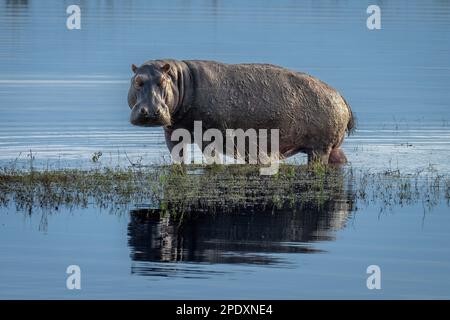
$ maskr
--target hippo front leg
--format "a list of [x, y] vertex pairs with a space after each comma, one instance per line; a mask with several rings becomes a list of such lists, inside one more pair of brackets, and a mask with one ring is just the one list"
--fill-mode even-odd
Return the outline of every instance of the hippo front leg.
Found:
[[164, 128], [164, 132], [166, 144], [170, 152], [172, 152], [172, 150], [176, 143], [171, 140], [171, 137], [173, 130], [166, 128]]
[[[174, 141], [172, 140], [172, 136], [173, 130], [165, 127], [164, 130], [165, 140], [173, 161], [177, 163], [183, 162], [186, 163], [187, 161], [186, 156], [187, 158], [187, 152], [186, 148], [188, 143], [187, 144], [184, 138], [182, 141]], [[176, 154], [174, 158], [173, 150]], [[172, 149], [177, 148], [175, 151]]]
[[222, 164], [223, 162], [221, 155], [225, 149], [225, 145], [220, 145], [215, 142], [196, 141], [196, 143], [199, 148], [202, 152], [203, 159], [206, 164]]

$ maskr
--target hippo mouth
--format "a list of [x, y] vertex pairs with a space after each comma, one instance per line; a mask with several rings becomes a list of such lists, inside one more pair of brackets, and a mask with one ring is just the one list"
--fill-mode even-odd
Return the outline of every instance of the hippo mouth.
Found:
[[146, 127], [155, 127], [163, 125], [156, 119], [150, 119], [142, 118], [142, 117], [138, 119], [133, 119], [133, 117], [130, 121], [132, 125]]
[[145, 115], [141, 114], [137, 114], [137, 112], [132, 112], [131, 115], [130, 120], [131, 124], [138, 126], [149, 127], [165, 126], [166, 127], [171, 125], [171, 118], [169, 112], [166, 112], [164, 108], [163, 110], [162, 108], [157, 110], [153, 116]]

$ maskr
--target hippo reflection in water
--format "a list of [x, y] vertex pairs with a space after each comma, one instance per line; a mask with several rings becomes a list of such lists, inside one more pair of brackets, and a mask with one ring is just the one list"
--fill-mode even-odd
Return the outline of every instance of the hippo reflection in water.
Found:
[[272, 254], [277, 253], [311, 253], [322, 252], [313, 244], [318, 241], [334, 241], [336, 231], [344, 228], [354, 205], [354, 193], [342, 189], [342, 193], [331, 199], [327, 200], [319, 207], [307, 204], [301, 207], [276, 209], [269, 207], [260, 207], [255, 210], [235, 209], [231, 212], [193, 212], [183, 215], [182, 220], [154, 209], [137, 209], [130, 212], [130, 221], [128, 227], [128, 244], [131, 250], [132, 266], [132, 273], [150, 276], [185, 276], [197, 271], [177, 265], [176, 269], [171, 263], [166, 265], [158, 264], [160, 262], [198, 262], [236, 264], [255, 264], [266, 265], [284, 263]]
[[[132, 109], [130, 120], [132, 124], [142, 126], [164, 126], [167, 146], [171, 152], [175, 144], [170, 138], [174, 129], [186, 129], [192, 136], [194, 132], [194, 121], [201, 121], [203, 133], [209, 129], [218, 129], [225, 138], [227, 129], [240, 129], [245, 130], [254, 129], [279, 130], [279, 153], [267, 155], [272, 158], [284, 158], [302, 152], [308, 154], [308, 161], [318, 161], [325, 163], [343, 164], [347, 161], [341, 148], [346, 132], [350, 132], [354, 127], [354, 120], [351, 109], [342, 96], [334, 89], [323, 82], [309, 75], [268, 64], [227, 64], [211, 61], [183, 60], [153, 60], [145, 63], [139, 67], [132, 65], [133, 74], [128, 95], [128, 105]], [[231, 151], [225, 144], [219, 148], [227, 154], [237, 157], [235, 145]], [[196, 141], [202, 151], [208, 145], [200, 141]]]

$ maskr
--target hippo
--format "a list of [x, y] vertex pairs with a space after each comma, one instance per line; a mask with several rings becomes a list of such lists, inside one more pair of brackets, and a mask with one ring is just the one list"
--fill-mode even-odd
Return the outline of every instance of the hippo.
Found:
[[[338, 91], [313, 76], [270, 64], [228, 64], [214, 61], [165, 59], [148, 61], [138, 67], [132, 63], [131, 67], [133, 74], [128, 94], [128, 104], [131, 109], [130, 123], [134, 125], [143, 126], [160, 126], [164, 128], [167, 146], [171, 152], [174, 144], [170, 137], [174, 130], [182, 128], [193, 134], [195, 121], [201, 121], [204, 130], [214, 128], [224, 132], [228, 129], [279, 129], [279, 158], [287, 158], [300, 152], [308, 154], [308, 163], [319, 161], [324, 164], [343, 164], [347, 162], [347, 158], [340, 147], [346, 134], [352, 132], [356, 123], [350, 107]], [[199, 145], [202, 151], [205, 145]]]

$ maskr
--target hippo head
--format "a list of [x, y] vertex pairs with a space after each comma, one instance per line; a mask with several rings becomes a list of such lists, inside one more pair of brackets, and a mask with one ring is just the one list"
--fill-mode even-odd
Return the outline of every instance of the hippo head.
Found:
[[171, 112], [175, 105], [175, 96], [174, 92], [176, 88], [172, 77], [174, 77], [170, 64], [161, 62], [156, 62], [149, 64], [145, 64], [139, 67], [132, 65], [132, 70], [134, 74], [131, 79], [131, 83], [128, 94], [128, 104], [131, 109], [130, 121], [133, 125], [144, 126], [170, 126], [171, 122]]

